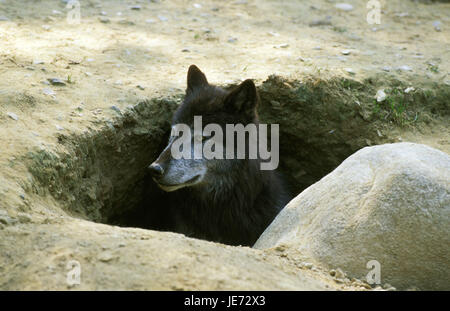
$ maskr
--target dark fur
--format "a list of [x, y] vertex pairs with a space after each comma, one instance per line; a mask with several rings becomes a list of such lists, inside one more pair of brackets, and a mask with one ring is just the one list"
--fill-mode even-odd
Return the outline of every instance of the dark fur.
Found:
[[[208, 170], [213, 174], [201, 185], [183, 188], [167, 194], [167, 208], [170, 215], [168, 230], [182, 233], [188, 236], [234, 245], [252, 246], [265, 229], [284, 206], [291, 198], [283, 181], [279, 174], [275, 171], [260, 170], [260, 159], [228, 160], [208, 160]], [[216, 123], [223, 126], [227, 123], [238, 124], [258, 123], [256, 110], [259, 100], [254, 83], [247, 79], [237, 89], [230, 92], [208, 84], [205, 77], [195, 66], [191, 66], [188, 76], [188, 85], [185, 100], [174, 115], [173, 124], [181, 123], [192, 124], [194, 115], [201, 115], [203, 119], [203, 126], [209, 123]], [[163, 156], [163, 162], [171, 159]]]

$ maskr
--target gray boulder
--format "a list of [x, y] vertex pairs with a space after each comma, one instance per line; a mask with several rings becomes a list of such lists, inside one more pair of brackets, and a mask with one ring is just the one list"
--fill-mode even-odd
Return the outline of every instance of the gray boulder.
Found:
[[262, 235], [253, 247], [261, 249], [271, 248], [282, 245], [295, 249], [315, 262], [327, 268], [341, 268], [350, 277], [365, 279], [369, 275], [371, 280], [375, 281], [373, 271], [378, 262], [381, 283], [389, 283], [399, 289], [416, 288], [426, 290], [450, 290], [450, 158], [447, 154], [424, 145], [409, 143], [397, 143], [363, 148], [344, 161], [338, 168], [304, 191], [289, 203]]

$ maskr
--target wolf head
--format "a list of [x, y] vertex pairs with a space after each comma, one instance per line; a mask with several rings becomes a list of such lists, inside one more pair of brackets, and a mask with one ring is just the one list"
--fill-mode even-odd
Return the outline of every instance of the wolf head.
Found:
[[[258, 124], [258, 119], [256, 109], [259, 103], [259, 97], [254, 83], [250, 80], [246, 80], [233, 90], [228, 91], [208, 83], [206, 76], [197, 66], [190, 65], [187, 76], [187, 87], [184, 101], [177, 110], [174, 115], [172, 123], [172, 133], [166, 147], [159, 156], [149, 167], [150, 172], [155, 182], [165, 191], [172, 191], [186, 187], [210, 187], [221, 186], [228, 174], [238, 173], [245, 160], [240, 159], [219, 159], [195, 158], [195, 146], [204, 146], [211, 139], [212, 135], [205, 135], [205, 131], [199, 133], [194, 130], [194, 118], [201, 116], [202, 124], [216, 124], [222, 128], [223, 136], [217, 143], [223, 145], [222, 151], [226, 153], [225, 142], [227, 138], [225, 128], [226, 124]], [[190, 141], [191, 150], [182, 150], [185, 154], [190, 152], [191, 156], [189, 159], [173, 157], [174, 144], [180, 143], [180, 137], [175, 134], [188, 127], [191, 134], [183, 138]]]

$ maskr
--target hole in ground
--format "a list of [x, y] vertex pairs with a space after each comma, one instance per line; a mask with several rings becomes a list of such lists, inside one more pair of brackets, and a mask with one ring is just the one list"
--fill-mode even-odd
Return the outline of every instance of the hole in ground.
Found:
[[[58, 200], [66, 211], [75, 216], [102, 223], [158, 230], [166, 230], [167, 224], [164, 214], [165, 193], [158, 188], [148, 176], [147, 166], [154, 161], [166, 143], [170, 128], [170, 121], [177, 104], [176, 100], [152, 100], [142, 102], [125, 111], [113, 121], [108, 122], [99, 130], [92, 130], [81, 136], [62, 136], [58, 137], [62, 150], [42, 150], [28, 154], [29, 168], [35, 181], [31, 190], [42, 195], [49, 193]], [[335, 168], [346, 158], [357, 150], [365, 146], [369, 132], [373, 133], [368, 124], [355, 109], [353, 102], [346, 94], [331, 91], [314, 84], [306, 85], [297, 82], [287, 83], [278, 77], [271, 77], [259, 87], [262, 103], [259, 108], [260, 118], [263, 123], [280, 123], [280, 170], [285, 174], [292, 186], [292, 191], [297, 194]]]

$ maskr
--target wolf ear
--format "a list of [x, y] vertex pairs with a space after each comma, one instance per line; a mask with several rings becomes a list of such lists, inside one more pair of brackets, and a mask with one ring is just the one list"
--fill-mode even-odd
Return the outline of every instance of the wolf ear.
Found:
[[259, 100], [257, 92], [255, 85], [253, 81], [248, 79], [243, 82], [226, 97], [224, 105], [228, 111], [234, 112], [243, 113], [250, 117], [255, 116], [255, 111]]
[[195, 89], [203, 87], [208, 85], [208, 82], [205, 75], [204, 74], [197, 66], [193, 65], [191, 65], [188, 70], [187, 79], [187, 92], [195, 90]]

